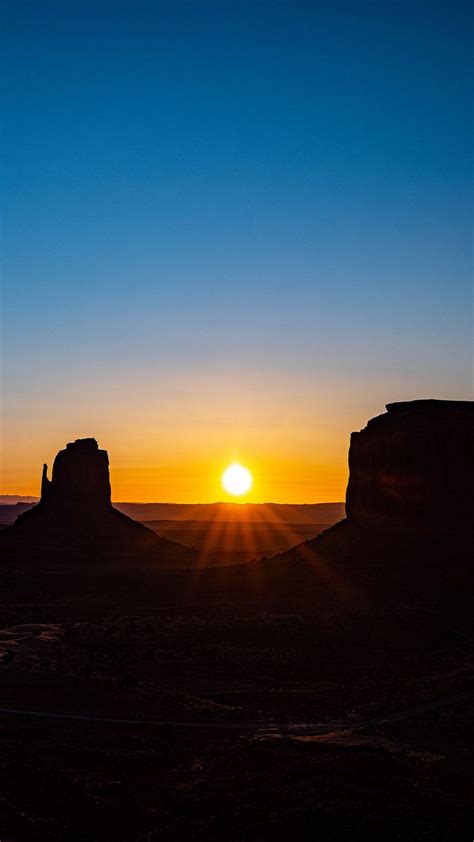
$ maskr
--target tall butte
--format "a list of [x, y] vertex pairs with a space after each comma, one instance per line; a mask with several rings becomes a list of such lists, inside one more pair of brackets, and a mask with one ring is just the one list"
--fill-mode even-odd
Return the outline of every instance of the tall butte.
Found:
[[368, 529], [409, 532], [444, 532], [463, 531], [472, 523], [473, 508], [474, 428], [474, 403], [465, 401], [416, 400], [388, 404], [386, 413], [371, 419], [362, 431], [352, 433], [349, 452], [349, 480], [346, 497], [347, 522]]
[[292, 564], [297, 561], [318, 565], [330, 575], [343, 566], [343, 580], [346, 588], [352, 571], [372, 570], [373, 580], [386, 581], [389, 568], [394, 571], [411, 566], [411, 582], [425, 566], [438, 565], [441, 570], [454, 572], [462, 567], [470, 576], [472, 544], [474, 449], [474, 401], [416, 400], [387, 404], [387, 412], [370, 420], [364, 430], [352, 433], [349, 451], [349, 478], [346, 496], [346, 518], [312, 540], [293, 548], [278, 558]]
[[36, 552], [61, 551], [72, 553], [88, 551], [93, 562], [95, 556], [108, 556], [127, 555], [174, 564], [193, 563], [195, 555], [194, 551], [157, 536], [154, 532], [115, 509], [112, 505], [108, 453], [100, 448], [94, 438], [75, 440], [58, 453], [54, 461], [51, 481], [47, 475], [47, 465], [43, 467], [41, 499], [37, 505], [19, 517], [14, 524], [0, 535], [2, 546], [10, 551], [17, 549], [31, 549]]

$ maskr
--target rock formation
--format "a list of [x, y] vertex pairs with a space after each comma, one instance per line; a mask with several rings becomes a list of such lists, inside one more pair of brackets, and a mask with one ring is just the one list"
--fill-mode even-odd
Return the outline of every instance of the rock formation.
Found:
[[413, 532], [418, 531], [459, 530], [467, 525], [473, 513], [472, 481], [474, 462], [474, 403], [461, 401], [418, 400], [409, 402], [387, 404], [387, 413], [370, 420], [364, 430], [352, 434], [349, 453], [350, 474], [346, 498], [346, 512], [349, 523], [376, 529]]
[[369, 421], [365, 429], [352, 434], [349, 453], [350, 473], [346, 498], [346, 518], [308, 542], [301, 544], [274, 560], [294, 570], [295, 563], [308, 565], [329, 577], [339, 576], [339, 587], [347, 593], [354, 593], [363, 581], [365, 591], [400, 593], [409, 600], [424, 591], [441, 599], [443, 591], [459, 595], [460, 581], [472, 587], [472, 483], [474, 455], [474, 403], [461, 401], [417, 400], [408, 402], [389, 404], [386, 413]]
[[99, 449], [96, 440], [91, 438], [77, 440], [58, 453], [53, 464], [52, 481], [47, 478], [47, 465], [43, 465], [40, 506], [46, 509], [70, 511], [90, 517], [111, 509], [111, 492], [109, 476], [108, 452]]
[[108, 456], [107, 451], [99, 449], [95, 438], [75, 440], [58, 453], [54, 461], [51, 481], [47, 475], [47, 465], [43, 467], [40, 502], [17, 518], [16, 522], [0, 535], [2, 546], [10, 551], [21, 547], [38, 551], [64, 551], [70, 553], [90, 553], [91, 557], [123, 555], [181, 563], [194, 560], [194, 551], [157, 536], [154, 532], [118, 511], [112, 506]]

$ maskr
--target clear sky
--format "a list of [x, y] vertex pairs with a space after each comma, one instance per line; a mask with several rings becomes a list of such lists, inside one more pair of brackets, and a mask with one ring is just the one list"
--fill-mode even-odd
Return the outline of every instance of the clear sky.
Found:
[[470, 100], [471, 3], [406, 0], [299, 2], [93, 0], [2, 0], [3, 151], [2, 156], [2, 493], [38, 493], [41, 466], [71, 439], [92, 435], [110, 452], [114, 500], [209, 501], [224, 497], [219, 485], [220, 472], [234, 457], [253, 468], [256, 483], [249, 499], [303, 502], [344, 499], [349, 434], [391, 401], [423, 397], [470, 398], [472, 370]]

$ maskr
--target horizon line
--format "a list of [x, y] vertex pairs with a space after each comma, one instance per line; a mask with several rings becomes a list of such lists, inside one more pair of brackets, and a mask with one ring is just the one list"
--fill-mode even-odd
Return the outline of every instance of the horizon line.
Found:
[[[220, 500], [204, 502], [179, 502], [154, 500], [148, 501], [144, 501], [112, 500], [112, 505], [160, 505], [193, 506], [229, 505], [240, 506], [265, 506], [269, 505], [288, 506], [309, 506], [336, 505], [345, 504], [345, 500], [331, 500], [319, 502], [279, 502], [270, 500], [261, 502], [251, 501], [246, 501]], [[0, 494], [0, 498], [10, 497], [13, 498], [34, 498], [34, 502], [38, 502], [42, 499], [36, 495], [6, 494]]]

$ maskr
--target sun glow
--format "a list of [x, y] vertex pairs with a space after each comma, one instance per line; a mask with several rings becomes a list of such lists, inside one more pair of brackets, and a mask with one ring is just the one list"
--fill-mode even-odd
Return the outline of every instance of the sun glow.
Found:
[[223, 487], [226, 492], [234, 496], [241, 496], [247, 493], [252, 486], [253, 481], [251, 473], [248, 469], [236, 462], [228, 466], [222, 475], [221, 481]]

